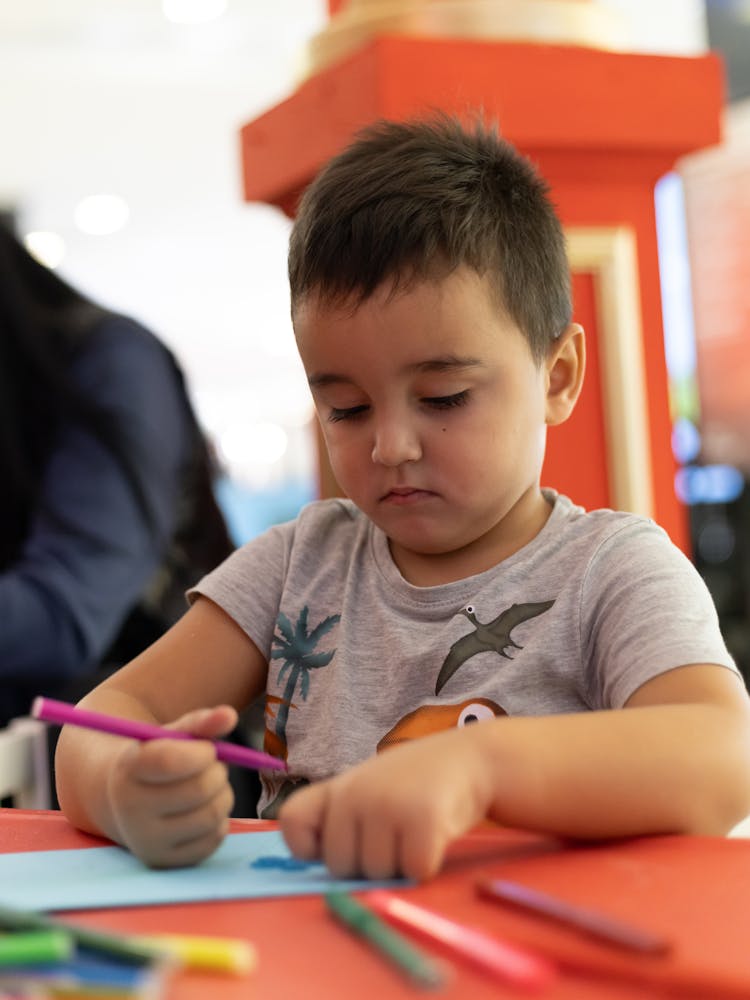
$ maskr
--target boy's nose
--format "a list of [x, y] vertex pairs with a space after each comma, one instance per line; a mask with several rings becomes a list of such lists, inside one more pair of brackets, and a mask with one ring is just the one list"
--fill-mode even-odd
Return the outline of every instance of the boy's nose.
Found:
[[395, 467], [407, 462], [417, 461], [422, 455], [421, 446], [417, 435], [409, 426], [402, 422], [394, 421], [377, 426], [372, 454], [372, 461], [390, 467]]

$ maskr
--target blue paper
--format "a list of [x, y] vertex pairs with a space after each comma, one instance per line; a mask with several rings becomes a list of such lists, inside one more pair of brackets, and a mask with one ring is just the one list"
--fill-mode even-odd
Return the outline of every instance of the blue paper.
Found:
[[283, 866], [253, 865], [260, 858], [275, 857], [289, 859], [291, 855], [280, 833], [274, 830], [230, 834], [211, 857], [195, 867], [164, 870], [149, 869], [128, 851], [119, 847], [99, 847], [68, 850], [25, 852], [0, 855], [0, 905], [29, 910], [47, 911], [136, 906], [183, 902], [321, 894], [333, 889], [353, 891], [384, 886], [390, 887], [410, 884], [405, 880], [372, 881], [334, 879], [324, 864], [312, 864], [301, 869]]

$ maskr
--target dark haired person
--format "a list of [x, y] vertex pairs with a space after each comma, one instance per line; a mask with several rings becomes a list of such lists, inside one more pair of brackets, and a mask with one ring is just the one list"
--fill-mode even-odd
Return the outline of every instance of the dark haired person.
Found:
[[[337, 481], [348, 498], [320, 501], [244, 546], [196, 586], [192, 608], [165, 637], [84, 700], [91, 709], [185, 727], [205, 738], [225, 732], [248, 701], [266, 692], [265, 748], [287, 760], [288, 771], [262, 774], [261, 815], [277, 815], [290, 848], [303, 859], [322, 858], [334, 874], [430, 876], [438, 869], [450, 840], [486, 818], [508, 825], [592, 839], [669, 832], [725, 833], [750, 810], [750, 709], [746, 690], [724, 645], [708, 591], [693, 566], [650, 519], [609, 510], [587, 512], [540, 482], [547, 428], [567, 420], [578, 398], [584, 367], [584, 335], [572, 318], [564, 238], [543, 183], [526, 160], [490, 130], [440, 118], [426, 122], [381, 123], [367, 130], [326, 167], [304, 195], [292, 233], [289, 263], [294, 330]], [[208, 741], [138, 745], [71, 728], [63, 731], [58, 756], [60, 801], [73, 823], [116, 839], [153, 865], [196, 862], [214, 850], [226, 831], [232, 793]]]
[[175, 359], [162, 343], [140, 324], [93, 303], [33, 258], [5, 225], [0, 228], [0, 724], [27, 712], [35, 694], [74, 698], [95, 684], [98, 672], [125, 663], [162, 634], [184, 612], [184, 590], [233, 549], [213, 496], [211, 462]]

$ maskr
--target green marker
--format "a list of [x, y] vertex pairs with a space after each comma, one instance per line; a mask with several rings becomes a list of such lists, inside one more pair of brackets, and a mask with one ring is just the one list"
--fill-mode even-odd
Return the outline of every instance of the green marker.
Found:
[[153, 964], [155, 960], [153, 950], [131, 939], [127, 936], [104, 932], [50, 918], [32, 911], [18, 910], [0, 905], [0, 931], [17, 932], [33, 932], [52, 931], [61, 932], [72, 938], [76, 945], [112, 957], [116, 957], [128, 963], [140, 966]]
[[56, 963], [68, 959], [73, 951], [74, 942], [70, 935], [62, 931], [49, 931], [45, 930], [19, 933], [0, 934], [0, 966]]
[[330, 912], [351, 931], [359, 936], [400, 969], [416, 984], [426, 989], [437, 989], [445, 985], [445, 977], [439, 965], [386, 924], [375, 914], [347, 893], [340, 891], [333, 891], [325, 894], [324, 898]]

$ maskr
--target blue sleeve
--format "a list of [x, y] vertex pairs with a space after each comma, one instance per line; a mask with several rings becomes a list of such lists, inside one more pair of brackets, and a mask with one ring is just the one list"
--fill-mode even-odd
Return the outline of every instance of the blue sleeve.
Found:
[[74, 366], [74, 377], [87, 396], [114, 415], [142, 484], [154, 523], [149, 524], [118, 459], [92, 435], [76, 425], [63, 427], [43, 479], [41, 495], [28, 538], [17, 562], [0, 574], [0, 683], [11, 686], [14, 678], [28, 685], [37, 677], [64, 679], [83, 674], [97, 664], [160, 562], [176, 525], [182, 473], [191, 451], [193, 430], [185, 397], [170, 357], [155, 337], [131, 320], [114, 316], [99, 328]]

